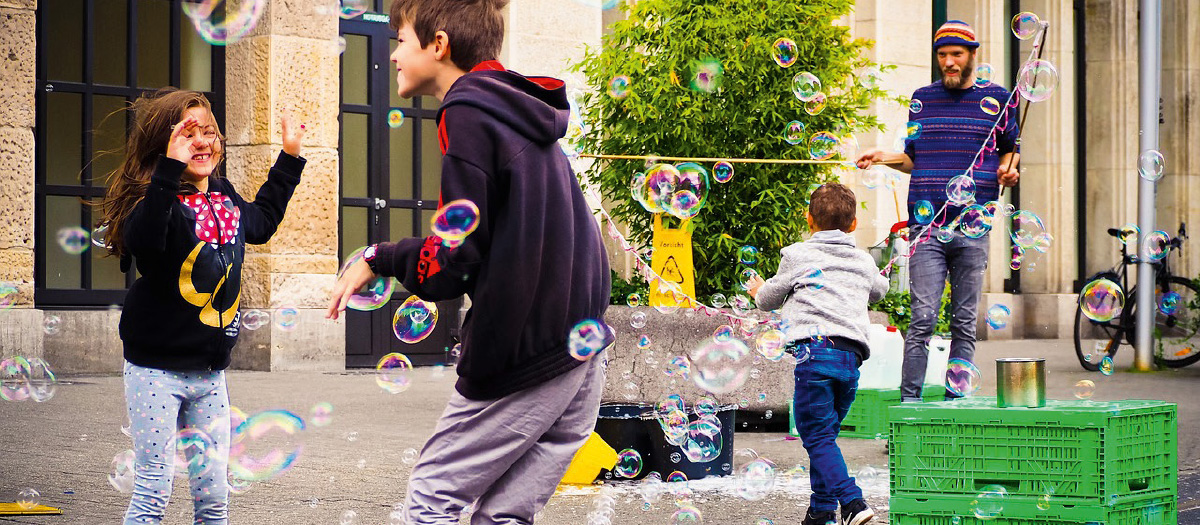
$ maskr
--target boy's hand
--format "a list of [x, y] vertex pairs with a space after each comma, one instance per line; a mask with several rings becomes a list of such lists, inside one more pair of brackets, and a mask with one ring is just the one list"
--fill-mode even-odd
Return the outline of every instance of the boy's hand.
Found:
[[756, 298], [758, 292], [761, 287], [765, 282], [760, 276], [756, 275], [749, 279], [746, 284], [748, 289], [749, 294], [752, 298]]
[[281, 119], [282, 137], [282, 148], [285, 153], [294, 157], [299, 157], [301, 149], [301, 140], [305, 132], [305, 125], [294, 121], [293, 117], [286, 112]]
[[352, 295], [377, 277], [371, 270], [367, 263], [360, 259], [354, 263], [344, 272], [335, 285], [330, 305], [326, 315], [326, 319], [338, 319], [340, 312], [344, 311], [348, 301]]

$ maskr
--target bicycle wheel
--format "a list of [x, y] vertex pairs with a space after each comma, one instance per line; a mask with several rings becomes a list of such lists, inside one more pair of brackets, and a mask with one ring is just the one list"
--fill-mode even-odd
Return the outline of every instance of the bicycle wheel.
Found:
[[[1085, 316], [1080, 308], [1076, 308], [1075, 315], [1074, 342], [1077, 358], [1084, 369], [1090, 371], [1098, 371], [1102, 359], [1106, 356], [1114, 356], [1120, 345], [1124, 335], [1124, 329], [1120, 318], [1105, 322], [1095, 321]], [[1116, 281], [1117, 276], [1109, 272], [1093, 275], [1088, 281], [1104, 278]]]
[[[1172, 276], [1167, 279], [1156, 282], [1155, 296], [1154, 355], [1155, 362], [1160, 365], [1172, 368], [1184, 367], [1200, 361], [1200, 287], [1188, 279], [1176, 276]], [[1136, 316], [1135, 293], [1126, 299], [1129, 303], [1126, 327], [1132, 342]], [[1163, 298], [1168, 294], [1177, 294], [1173, 307], [1164, 303]]]

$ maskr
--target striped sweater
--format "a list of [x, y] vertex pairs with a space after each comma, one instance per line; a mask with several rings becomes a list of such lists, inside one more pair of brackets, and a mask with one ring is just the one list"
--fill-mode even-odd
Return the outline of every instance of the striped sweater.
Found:
[[[1009, 91], [995, 83], [958, 90], [946, 89], [939, 81], [916, 90], [912, 97], [921, 101], [920, 112], [909, 112], [909, 121], [921, 124], [920, 134], [914, 139], [905, 139], [905, 152], [914, 163], [907, 201], [910, 218], [916, 202], [927, 199], [937, 211], [947, 201], [946, 186], [952, 177], [964, 174], [972, 175], [976, 185], [975, 201], [981, 204], [998, 198], [997, 172], [1000, 156], [1010, 152], [1019, 152], [1017, 109], [1005, 105], [1009, 98]], [[993, 111], [1002, 110], [993, 116], [980, 105], [989, 96], [996, 102]], [[948, 210], [951, 219], [961, 211], [961, 206], [950, 206]], [[982, 162], [976, 159], [976, 153], [983, 147]], [[995, 141], [989, 134], [995, 124]], [[942, 214], [935, 221], [942, 223]]]

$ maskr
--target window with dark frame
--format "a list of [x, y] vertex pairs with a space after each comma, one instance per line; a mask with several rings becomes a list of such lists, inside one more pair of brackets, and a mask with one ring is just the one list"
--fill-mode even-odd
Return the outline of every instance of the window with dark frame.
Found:
[[224, 48], [208, 44], [196, 34], [181, 8], [181, 0], [56, 0], [39, 2], [37, 12], [36, 116], [35, 139], [35, 305], [39, 308], [101, 308], [120, 303], [135, 274], [121, 274], [118, 260], [94, 245], [80, 255], [72, 255], [60, 248], [56, 238], [62, 228], [79, 227], [92, 231], [99, 212], [82, 202], [103, 197], [108, 174], [118, 167], [132, 115], [122, 110], [140, 95], [168, 86], [201, 91], [211, 101], [218, 123], [224, 124]]

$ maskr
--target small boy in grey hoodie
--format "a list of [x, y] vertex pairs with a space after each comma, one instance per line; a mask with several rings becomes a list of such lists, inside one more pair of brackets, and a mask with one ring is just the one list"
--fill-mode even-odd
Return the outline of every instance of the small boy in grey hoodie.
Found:
[[[865, 252], [856, 248], [854, 240], [849, 234], [855, 230], [857, 201], [853, 191], [841, 184], [829, 183], [812, 192], [806, 219], [813, 234], [809, 240], [784, 247], [777, 274], [764, 282], [756, 277], [750, 283], [750, 292], [762, 310], [781, 309], [789, 351], [796, 355], [794, 406], [796, 428], [810, 457], [810, 479], [813, 492], [803, 524], [822, 525], [833, 522], [843, 525], [859, 525], [871, 520], [874, 514], [863, 498], [863, 493], [850, 476], [836, 440], [841, 424], [855, 398], [861, 363], [869, 357], [868, 338], [868, 304], [883, 298], [888, 289], [888, 280], [880, 274], [872, 258]], [[839, 502], [841, 507], [841, 521], [835, 520]]]

